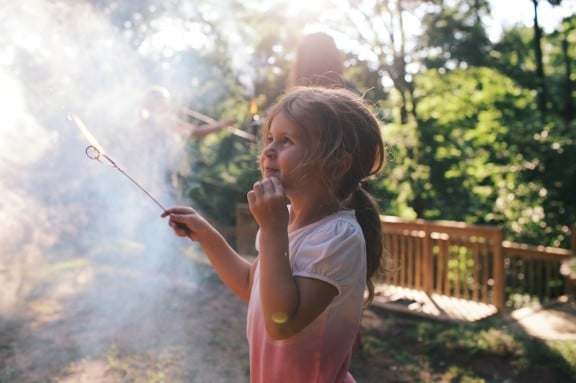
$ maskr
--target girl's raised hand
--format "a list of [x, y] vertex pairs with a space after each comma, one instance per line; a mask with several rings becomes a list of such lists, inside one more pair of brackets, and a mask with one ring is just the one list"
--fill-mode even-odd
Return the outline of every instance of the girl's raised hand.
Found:
[[288, 210], [286, 204], [286, 196], [282, 185], [279, 179], [275, 177], [271, 177], [255, 183], [252, 190], [248, 192], [247, 197], [251, 212], [261, 229], [269, 229], [278, 228], [285, 229], [288, 224]]
[[206, 219], [200, 215], [193, 209], [189, 207], [173, 207], [164, 211], [161, 216], [162, 218], [169, 217], [169, 225], [174, 230], [175, 234], [181, 237], [188, 237], [193, 240], [198, 241], [201, 239], [204, 234], [214, 229]]

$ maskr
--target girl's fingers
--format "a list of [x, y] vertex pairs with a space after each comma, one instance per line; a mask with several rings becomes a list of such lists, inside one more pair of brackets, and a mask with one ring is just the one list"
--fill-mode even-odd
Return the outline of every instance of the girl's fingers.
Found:
[[171, 215], [169, 221], [169, 226], [174, 230], [177, 235], [182, 236], [189, 236], [192, 232], [190, 228], [185, 224], [185, 220], [184, 217], [180, 217], [175, 215]]
[[258, 196], [263, 194], [263, 185], [261, 181], [258, 181], [254, 183], [253, 188], [253, 192]]
[[182, 215], [187, 214], [196, 214], [195, 210], [189, 207], [185, 207], [177, 206], [179, 207], [174, 207], [164, 210], [164, 211], [161, 215], [162, 218], [169, 216], [173, 214], [178, 214]]
[[181, 224], [176, 223], [174, 227], [173, 228], [175, 232], [178, 236], [185, 237], [189, 237], [191, 233], [189, 229], [185, 226]]
[[186, 207], [173, 207], [165, 210], [161, 215], [162, 218], [169, 217], [169, 226], [174, 230], [177, 235], [182, 236], [191, 236], [192, 230], [188, 226], [187, 222], [189, 218], [185, 216], [189, 215], [196, 214], [192, 208]]
[[275, 186], [271, 179], [269, 178], [262, 180], [262, 187], [265, 194], [273, 194], [275, 191]]
[[247, 199], [249, 204], [253, 204], [254, 203], [256, 199], [255, 195], [255, 191], [253, 190], [252, 190], [247, 193]]
[[283, 195], [284, 191], [283, 186], [280, 181], [277, 177], [274, 177], [270, 178], [271, 182], [274, 187], [274, 190], [279, 193], [282, 193]]
[[260, 195], [268, 194], [283, 193], [283, 187], [280, 181], [276, 176], [271, 178], [266, 178], [261, 181], [256, 182], [253, 186], [253, 190], [257, 196], [262, 196]]

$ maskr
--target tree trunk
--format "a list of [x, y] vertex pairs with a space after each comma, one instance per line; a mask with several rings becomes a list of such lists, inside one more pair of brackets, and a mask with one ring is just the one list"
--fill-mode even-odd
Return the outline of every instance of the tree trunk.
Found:
[[573, 90], [573, 81], [571, 78], [572, 73], [571, 70], [571, 60], [568, 49], [569, 44], [567, 39], [567, 35], [564, 35], [562, 42], [562, 50], [564, 58], [565, 72], [565, 96], [564, 98], [565, 102], [564, 106], [563, 115], [565, 119], [568, 123], [572, 121], [575, 117], [576, 113], [572, 96]]
[[545, 120], [547, 109], [546, 83], [543, 65], [543, 57], [541, 45], [542, 35], [542, 30], [539, 25], [538, 18], [538, 0], [532, 0], [534, 7], [534, 45], [536, 65], [536, 74], [537, 98], [538, 108], [541, 114], [542, 122]]

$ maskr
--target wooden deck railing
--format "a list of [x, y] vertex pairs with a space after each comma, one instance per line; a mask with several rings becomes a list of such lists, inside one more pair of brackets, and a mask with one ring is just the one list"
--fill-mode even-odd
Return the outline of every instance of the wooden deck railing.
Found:
[[[551, 300], [563, 294], [566, 280], [560, 275], [560, 264], [572, 254], [572, 250], [544, 247], [534, 247], [503, 241], [503, 230], [496, 227], [473, 225], [449, 221], [404, 220], [397, 217], [381, 216], [381, 225], [384, 236], [385, 258], [385, 271], [377, 277], [385, 283], [420, 290], [430, 294], [434, 293], [493, 305], [501, 310], [513, 296], [521, 296], [525, 299], [538, 298], [542, 303]], [[242, 255], [255, 255], [254, 243], [257, 227], [246, 205], [237, 205], [236, 248]]]
[[384, 237], [386, 268], [380, 277], [385, 283], [422, 290], [430, 294], [434, 293], [491, 304], [497, 307], [503, 306], [504, 298], [502, 286], [504, 285], [503, 261], [501, 247], [502, 231], [497, 228], [467, 225], [455, 222], [433, 222], [421, 220], [407, 221], [396, 217], [382, 216], [381, 220]]
[[540, 302], [546, 303], [566, 293], [566, 282], [565, 277], [561, 275], [560, 270], [563, 261], [569, 258], [572, 254], [572, 250], [539, 246], [531, 246], [508, 242], [503, 242], [502, 246], [505, 263], [505, 296], [510, 299], [516, 297], [519, 304], [536, 299]]

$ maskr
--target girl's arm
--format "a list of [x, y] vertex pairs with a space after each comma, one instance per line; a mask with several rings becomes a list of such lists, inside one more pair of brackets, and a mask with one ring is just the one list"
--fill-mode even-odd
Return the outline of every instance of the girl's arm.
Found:
[[288, 338], [299, 332], [318, 316], [329, 304], [332, 299], [337, 293], [337, 289], [330, 284], [316, 279], [293, 276], [288, 257], [288, 213], [285, 203], [286, 201], [283, 188], [279, 180], [271, 177], [271, 182], [257, 183], [252, 191], [248, 193], [248, 200], [252, 214], [260, 226], [259, 249], [260, 277], [260, 293], [266, 327], [270, 336], [276, 339]]
[[218, 132], [223, 129], [236, 123], [235, 119], [231, 118], [220, 120], [219, 121], [215, 120], [213, 122], [207, 123], [203, 125], [196, 125], [186, 121], [180, 119], [176, 117], [172, 119], [176, 132], [187, 138], [202, 138], [212, 133]]
[[199, 126], [195, 126], [189, 133], [191, 138], [202, 138], [210, 134], [221, 130], [236, 123], [236, 119], [231, 118]]
[[260, 229], [260, 292], [266, 328], [269, 335], [275, 339], [284, 339], [295, 335], [310, 323], [327, 308], [333, 297], [337, 295], [337, 289], [332, 285], [317, 279], [293, 276], [289, 263], [288, 257], [287, 230], [271, 231], [264, 231]]
[[213, 267], [225, 285], [243, 301], [247, 302], [250, 296], [251, 276], [253, 272], [252, 264], [235, 252], [225, 239], [205, 218], [198, 214], [194, 209], [187, 207], [175, 207], [166, 210], [162, 215], [163, 218], [169, 216], [169, 224], [178, 236], [186, 237], [198, 242], [210, 261]]

